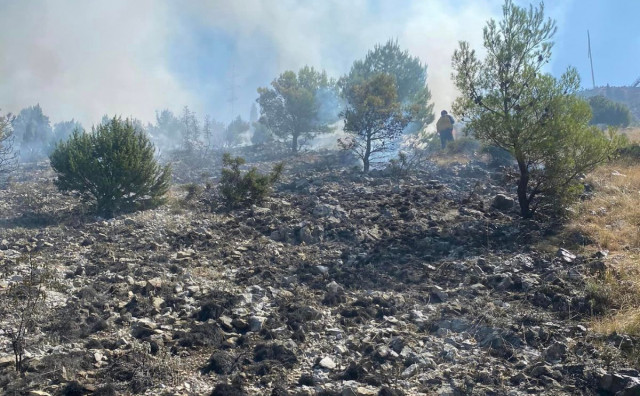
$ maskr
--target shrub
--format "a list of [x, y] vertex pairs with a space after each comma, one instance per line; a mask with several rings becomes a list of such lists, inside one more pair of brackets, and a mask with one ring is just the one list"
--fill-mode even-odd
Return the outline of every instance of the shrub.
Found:
[[258, 173], [257, 169], [253, 167], [243, 174], [239, 168], [246, 163], [242, 157], [232, 157], [229, 153], [225, 153], [223, 157], [223, 164], [222, 175], [220, 183], [220, 192], [224, 201], [228, 207], [233, 208], [247, 206], [260, 202], [268, 196], [274, 183], [280, 178], [284, 166], [283, 162], [275, 165], [271, 173], [265, 175]]
[[497, 146], [491, 145], [483, 145], [479, 152], [489, 155], [490, 159], [489, 164], [496, 167], [501, 166], [507, 166], [511, 165], [516, 161], [509, 151]]
[[190, 183], [183, 186], [182, 187], [187, 193], [184, 199], [186, 203], [187, 202], [192, 202], [199, 198], [202, 194], [204, 192], [204, 188], [198, 184], [194, 183]]
[[621, 159], [636, 160], [634, 161], [640, 160], [640, 144], [636, 142], [630, 142], [626, 135], [621, 145], [617, 150], [617, 154]]
[[169, 166], [161, 167], [154, 158], [154, 147], [143, 131], [136, 127], [128, 120], [123, 121], [119, 118], [114, 118], [107, 123], [94, 127], [92, 133], [77, 130], [67, 141], [59, 143], [50, 157], [51, 165], [57, 175], [55, 183], [59, 190], [79, 193], [84, 200], [94, 200], [98, 215], [110, 217], [119, 212], [127, 211], [156, 206], [164, 202], [164, 195], [168, 191], [171, 173]]
[[18, 261], [27, 263], [23, 272], [18, 274], [18, 280], [5, 289], [0, 297], [0, 315], [3, 319], [2, 332], [10, 341], [14, 356], [16, 371], [21, 372], [25, 369], [23, 365], [27, 344], [34, 339], [33, 334], [37, 334], [36, 330], [43, 319], [46, 312], [46, 288], [53, 285], [52, 279], [53, 275], [42, 259], [33, 257], [30, 251]]
[[589, 98], [589, 102], [592, 112], [591, 124], [602, 124], [612, 126], [625, 127], [631, 124], [632, 120], [632, 116], [628, 107], [621, 103], [615, 102], [601, 95], [600, 95]]
[[448, 154], [455, 155], [468, 154], [472, 154], [479, 149], [481, 145], [479, 141], [475, 139], [468, 137], [461, 137], [451, 142], [446, 146], [445, 150]]

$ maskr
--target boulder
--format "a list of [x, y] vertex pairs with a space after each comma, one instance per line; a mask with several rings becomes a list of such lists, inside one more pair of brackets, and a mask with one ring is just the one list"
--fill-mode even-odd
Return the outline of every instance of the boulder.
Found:
[[515, 201], [511, 198], [503, 194], [497, 194], [493, 199], [491, 206], [499, 210], [504, 211], [512, 209], [515, 205]]

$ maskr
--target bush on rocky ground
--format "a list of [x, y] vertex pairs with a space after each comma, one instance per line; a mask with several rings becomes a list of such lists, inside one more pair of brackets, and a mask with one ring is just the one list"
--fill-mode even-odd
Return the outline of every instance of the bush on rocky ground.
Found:
[[76, 131], [67, 141], [59, 143], [50, 157], [51, 166], [57, 174], [56, 185], [61, 191], [76, 192], [85, 200], [95, 201], [98, 215], [111, 217], [120, 212], [156, 206], [164, 202], [164, 196], [169, 188], [171, 173], [169, 166], [160, 166], [154, 158], [155, 150], [147, 136], [130, 121], [114, 118], [107, 123], [95, 127], [92, 133]]
[[232, 157], [229, 153], [225, 153], [223, 157], [223, 167], [219, 190], [223, 200], [229, 208], [245, 207], [263, 201], [270, 193], [273, 185], [277, 182], [280, 177], [284, 167], [283, 163], [276, 164], [269, 174], [260, 174], [256, 168], [254, 167], [243, 173], [239, 168], [246, 163], [242, 157]]
[[47, 286], [51, 285], [51, 273], [41, 258], [35, 258], [29, 253], [17, 261], [25, 264], [22, 273], [14, 275], [16, 281], [7, 288], [0, 296], [0, 315], [4, 320], [2, 332], [9, 339], [15, 360], [15, 370], [21, 373], [24, 369], [24, 360], [27, 346], [32, 340], [33, 334], [43, 320], [45, 312], [46, 290]]

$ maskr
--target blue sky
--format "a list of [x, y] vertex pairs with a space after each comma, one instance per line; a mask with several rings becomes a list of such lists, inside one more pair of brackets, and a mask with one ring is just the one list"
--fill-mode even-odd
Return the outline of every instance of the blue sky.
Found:
[[640, 16], [640, 1], [634, 0], [576, 0], [568, 2], [562, 18], [558, 18], [558, 32], [554, 52], [553, 73], [558, 75], [569, 65], [576, 67], [581, 75], [584, 87], [591, 88], [591, 79], [589, 61], [587, 55], [587, 28], [590, 32], [595, 80], [597, 86], [609, 84], [613, 86], [629, 85], [640, 76], [640, 26], [638, 20]]
[[[325, 70], [334, 78], [346, 73], [354, 60], [362, 58], [374, 45], [392, 38], [428, 65], [428, 82], [437, 109], [448, 109], [456, 94], [451, 81], [450, 59], [459, 40], [469, 41], [474, 49], [482, 49], [482, 27], [488, 19], [500, 17], [502, 0], [168, 0], [113, 0], [105, 1], [63, 0], [0, 1], [0, 47], [4, 51], [0, 61], [0, 110], [14, 112], [38, 102], [54, 122], [74, 118], [87, 126], [99, 121], [103, 114], [137, 117], [145, 122], [153, 121], [156, 110], [167, 108], [177, 113], [186, 104], [202, 118], [206, 113], [218, 120], [228, 122], [238, 114], [247, 117], [258, 87], [268, 85], [279, 73], [309, 65]], [[640, 14], [640, 0], [554, 0], [547, 2], [547, 15], [557, 20], [558, 30], [550, 72], [559, 76], [569, 64], [577, 67], [585, 87], [591, 87], [586, 35], [587, 28], [591, 33], [596, 85], [629, 85], [639, 76], [640, 32], [636, 20]], [[527, 6], [529, 1], [515, 0], [517, 4]]]

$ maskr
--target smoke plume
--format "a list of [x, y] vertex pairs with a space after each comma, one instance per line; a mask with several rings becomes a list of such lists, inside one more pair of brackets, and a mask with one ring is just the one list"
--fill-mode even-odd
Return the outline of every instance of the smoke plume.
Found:
[[237, 115], [247, 118], [251, 104], [255, 101], [257, 87], [266, 85], [283, 70], [295, 70], [307, 64], [326, 71], [336, 78], [348, 71], [353, 61], [361, 58], [375, 45], [393, 38], [428, 65], [428, 81], [437, 110], [448, 109], [456, 94], [451, 81], [450, 59], [459, 40], [469, 40], [475, 48], [481, 47], [481, 30], [487, 19], [499, 13], [502, 2], [495, 0], [422, 1], [364, 0], [347, 1], [331, 0], [309, 2], [296, 0], [181, 1], [113, 0], [100, 2], [77, 0], [40, 0], [20, 1], [0, 0], [0, 39], [3, 56], [0, 60], [0, 109], [17, 113], [22, 108], [39, 103], [52, 122], [76, 118], [86, 127], [98, 122], [104, 113], [136, 117], [147, 123], [154, 120], [155, 110], [168, 108], [177, 113], [186, 104], [200, 116], [207, 114], [227, 123]]

